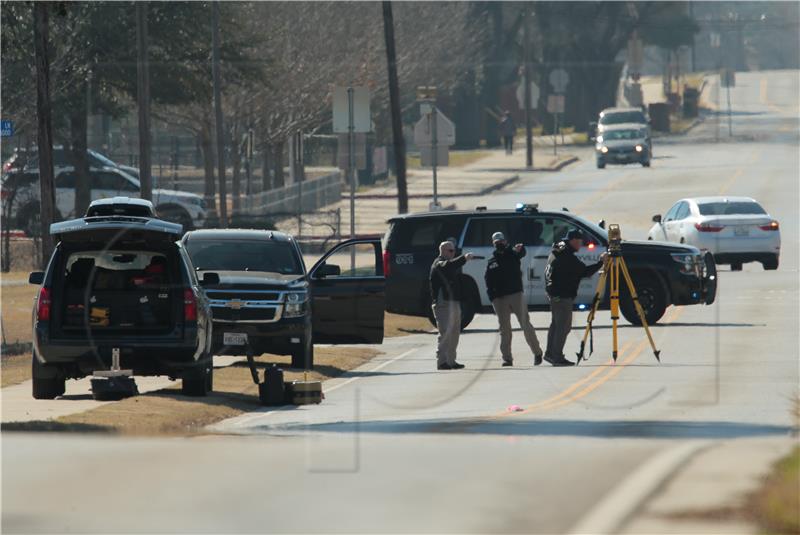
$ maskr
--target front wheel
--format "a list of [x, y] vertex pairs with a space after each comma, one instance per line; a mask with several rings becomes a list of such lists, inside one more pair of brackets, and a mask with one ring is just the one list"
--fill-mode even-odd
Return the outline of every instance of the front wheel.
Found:
[[[634, 274], [632, 274], [633, 283], [641, 305], [644, 312], [645, 319], [648, 325], [652, 325], [658, 322], [663, 316], [666, 310], [667, 302], [665, 292], [659, 281], [650, 276], [642, 277], [638, 277]], [[628, 291], [626, 286], [622, 285], [622, 289], [620, 297], [620, 307], [622, 315], [632, 324], [638, 326], [642, 325], [641, 319], [638, 314], [633, 301]]]
[[597, 161], [597, 163], [596, 165], [598, 169], [604, 169], [606, 165], [605, 162]]
[[650, 167], [650, 160], [645, 160], [647, 161], [642, 161], [641, 164], [644, 167]]
[[743, 267], [743, 264], [741, 263], [732, 263], [731, 266], [731, 271], [742, 271]]

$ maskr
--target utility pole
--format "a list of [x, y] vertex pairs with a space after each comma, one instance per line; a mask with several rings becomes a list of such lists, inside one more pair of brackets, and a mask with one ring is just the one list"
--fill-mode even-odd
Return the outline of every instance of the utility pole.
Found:
[[54, 211], [55, 201], [53, 159], [52, 151], [53, 147], [49, 73], [48, 42], [49, 38], [48, 3], [44, 2], [34, 2], [33, 7], [35, 60], [37, 83], [37, 111], [40, 196], [41, 213], [40, 218], [40, 234], [42, 245], [42, 256], [40, 260], [43, 268], [48, 261], [53, 250], [53, 242], [49, 230], [49, 226], [54, 220]]
[[385, 43], [387, 56], [388, 79], [389, 89], [395, 166], [398, 195], [398, 213], [408, 213], [408, 196], [406, 174], [406, 157], [405, 142], [403, 134], [397, 68], [392, 9], [390, 1], [382, 1]]
[[147, 50], [148, 44], [147, 8], [147, 2], [141, 1], [135, 3], [136, 17], [137, 55], [137, 93], [138, 115], [139, 161], [139, 169], [141, 190], [140, 194], [142, 199], [152, 200], [151, 151], [149, 71], [148, 54]]
[[530, 50], [529, 19], [530, 18], [528, 5], [523, 4], [523, 37], [524, 59], [524, 107], [526, 135], [526, 168], [533, 168], [533, 152], [532, 135], [531, 112]]
[[213, 1], [212, 6], [212, 69], [214, 104], [217, 148], [219, 184], [219, 224], [221, 228], [227, 228], [227, 195], [225, 169], [224, 136], [223, 119], [221, 99], [220, 59], [219, 54], [220, 43], [219, 32], [219, 1]]

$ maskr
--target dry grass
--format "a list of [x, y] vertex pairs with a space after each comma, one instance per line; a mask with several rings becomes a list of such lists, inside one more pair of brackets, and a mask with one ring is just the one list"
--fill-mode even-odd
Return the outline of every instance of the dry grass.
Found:
[[[32, 335], [31, 319], [33, 300], [38, 289], [35, 285], [23, 284], [10, 286], [6, 285], [0, 286], [0, 314], [2, 322], [3, 343], [30, 342]], [[22, 275], [14, 274], [3, 274], [3, 280], [18, 280]], [[27, 273], [25, 275], [23, 280], [27, 280]]]
[[434, 332], [434, 328], [428, 319], [423, 317], [408, 316], [395, 314], [386, 312], [384, 320], [384, 337], [390, 337], [403, 336], [413, 334], [429, 333]]
[[791, 454], [776, 464], [762, 487], [748, 503], [752, 505], [752, 515], [765, 533], [786, 534], [800, 534], [800, 447], [796, 447]]
[[[178, 382], [172, 387], [109, 404], [81, 413], [58, 418], [55, 423], [67, 430], [78, 427], [135, 435], [187, 435], [204, 433], [205, 426], [260, 408], [257, 386], [253, 383], [247, 363], [240, 362], [226, 368], [216, 368], [214, 374], [214, 391], [206, 397], [194, 398], [181, 396]], [[308, 374], [308, 380], [326, 380], [340, 375], [367, 362], [378, 353], [374, 349], [353, 347], [324, 347], [315, 349], [315, 369]], [[256, 359], [256, 367], [260, 372], [273, 363], [284, 369], [285, 380], [294, 380], [303, 378], [303, 372], [287, 371], [290, 357], [265, 354]]]
[[3, 355], [0, 359], [0, 387], [5, 388], [5, 387], [21, 383], [31, 378], [31, 353], [27, 352], [19, 355]]
[[[490, 153], [486, 151], [476, 150], [471, 150], [467, 151], [450, 151], [448, 167], [462, 167], [478, 161], [490, 155]], [[407, 155], [407, 168], [412, 169], [420, 169], [421, 167], [420, 155]]]

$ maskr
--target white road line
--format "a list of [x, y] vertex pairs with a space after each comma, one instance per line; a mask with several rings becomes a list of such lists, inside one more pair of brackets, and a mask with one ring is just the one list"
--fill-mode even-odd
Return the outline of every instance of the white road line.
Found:
[[658, 453], [643, 464], [620, 483], [568, 532], [572, 535], [600, 535], [617, 533], [623, 525], [647, 499], [651, 497], [671, 476], [695, 455], [711, 445], [711, 441], [691, 441]]
[[[237, 417], [229, 424], [237, 428], [245, 427], [250, 422], [255, 419], [265, 417], [269, 415], [281, 411], [279, 410], [271, 410], [264, 412], [256, 412], [248, 415], [244, 415]], [[373, 373], [387, 366], [408, 356], [421, 348], [417, 347], [409, 350], [367, 371], [367, 373]], [[362, 378], [362, 376], [357, 376], [348, 379], [341, 383], [332, 387], [323, 390], [324, 393], [329, 393], [355, 381]], [[212, 429], [218, 429], [223, 422], [220, 422], [210, 427]]]

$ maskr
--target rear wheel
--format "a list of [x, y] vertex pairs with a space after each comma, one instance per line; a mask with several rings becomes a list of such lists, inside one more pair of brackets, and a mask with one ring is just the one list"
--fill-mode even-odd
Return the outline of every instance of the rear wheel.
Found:
[[56, 367], [40, 363], [35, 353], [32, 355], [32, 394], [34, 399], [53, 399], [65, 393], [65, 378], [60, 369]]
[[598, 169], [602, 169], [605, 168], [606, 165], [605, 162], [597, 161], [597, 165], [596, 163]]
[[[663, 317], [667, 306], [667, 300], [664, 289], [657, 279], [651, 276], [639, 276], [632, 274], [633, 282], [648, 325], [653, 325]], [[623, 316], [632, 324], [638, 326], [643, 324], [637, 312], [632, 299], [625, 285], [621, 281], [620, 309]]]
[[297, 369], [309, 369], [309, 370], [313, 369], [314, 363], [314, 350], [313, 341], [308, 337], [304, 337], [301, 344], [298, 345], [301, 347], [291, 352], [291, 367]]
[[770, 260], [764, 260], [762, 263], [764, 270], [777, 270], [779, 265], [779, 258], [777, 255], [773, 258], [768, 259]]
[[742, 271], [743, 267], [743, 264], [741, 263], [732, 263], [731, 266], [731, 271]]
[[182, 379], [182, 385], [181, 389], [183, 395], [194, 397], [199, 397], [206, 396], [213, 388], [213, 363], [209, 359], [205, 364], [199, 365], [193, 369], [186, 371]]

